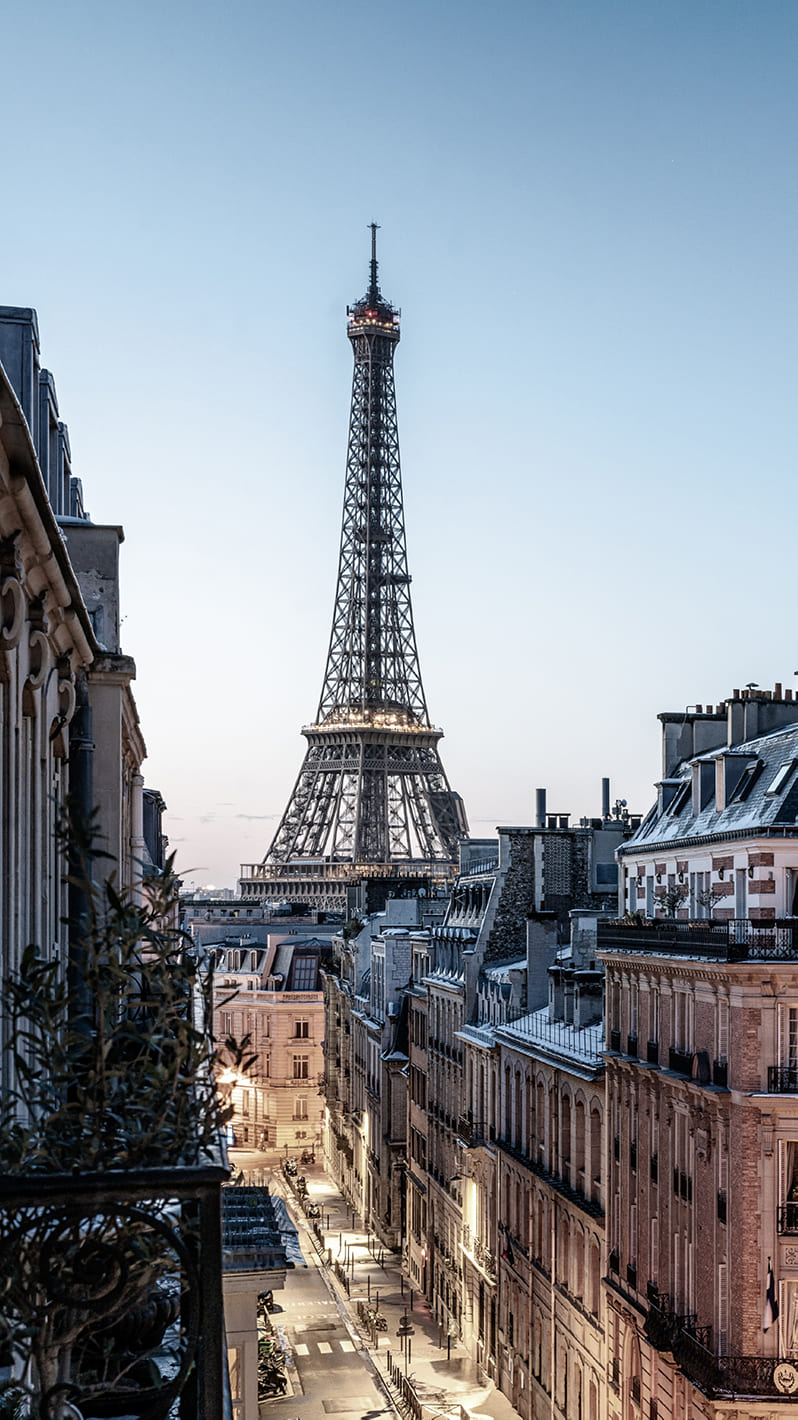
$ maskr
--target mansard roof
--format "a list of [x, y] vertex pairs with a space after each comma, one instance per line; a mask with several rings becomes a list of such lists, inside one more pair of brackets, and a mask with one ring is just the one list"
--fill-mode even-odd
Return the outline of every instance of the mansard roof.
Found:
[[[660, 796], [630, 840], [617, 850], [619, 856], [630, 857], [657, 847], [687, 845], [702, 839], [714, 840], [766, 835], [798, 837], [798, 724], [790, 725], [732, 746], [717, 748], [683, 762], [662, 784]], [[716, 795], [715, 768], [717, 760], [727, 760], [725, 804], [719, 809]]]

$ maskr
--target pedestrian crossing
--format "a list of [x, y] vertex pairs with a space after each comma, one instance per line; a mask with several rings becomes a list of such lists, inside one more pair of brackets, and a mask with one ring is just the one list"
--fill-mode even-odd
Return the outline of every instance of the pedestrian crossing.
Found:
[[328, 1341], [323, 1340], [305, 1341], [296, 1341], [293, 1346], [294, 1354], [299, 1357], [324, 1356], [336, 1354], [352, 1354], [356, 1348], [350, 1339], [342, 1337], [340, 1338], [332, 1338]]

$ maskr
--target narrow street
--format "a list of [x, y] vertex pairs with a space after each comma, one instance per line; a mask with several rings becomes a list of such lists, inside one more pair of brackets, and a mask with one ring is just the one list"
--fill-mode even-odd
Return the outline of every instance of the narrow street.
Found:
[[310, 1240], [301, 1212], [293, 1203], [289, 1190], [275, 1182], [274, 1191], [282, 1192], [298, 1230], [300, 1245], [307, 1265], [288, 1272], [285, 1290], [276, 1293], [271, 1320], [287, 1352], [289, 1384], [294, 1394], [273, 1398], [261, 1403], [261, 1414], [275, 1416], [275, 1420], [302, 1415], [302, 1420], [319, 1420], [323, 1417], [351, 1415], [375, 1417], [389, 1409], [384, 1391], [375, 1377], [375, 1367], [349, 1317], [346, 1305], [339, 1297]]
[[[261, 1401], [261, 1420], [322, 1420], [329, 1415], [348, 1420], [374, 1420], [383, 1415], [404, 1417], [398, 1403], [397, 1377], [408, 1376], [424, 1420], [466, 1420], [470, 1415], [485, 1420], [519, 1420], [509, 1401], [480, 1370], [457, 1337], [448, 1338], [432, 1316], [427, 1302], [402, 1276], [399, 1256], [381, 1248], [374, 1236], [364, 1232], [358, 1216], [318, 1165], [307, 1170], [308, 1197], [319, 1205], [322, 1242], [318, 1247], [310, 1225], [289, 1184], [278, 1169], [256, 1169], [242, 1154], [241, 1165], [253, 1183], [268, 1185], [274, 1195], [283, 1199], [296, 1229], [303, 1260], [287, 1273], [285, 1289], [274, 1292], [275, 1308], [270, 1317], [287, 1357], [288, 1393]], [[358, 1304], [374, 1307], [385, 1320], [385, 1329], [368, 1339], [358, 1312]], [[402, 1352], [402, 1329], [409, 1328], [407, 1355]], [[332, 1268], [321, 1260], [329, 1255]]]

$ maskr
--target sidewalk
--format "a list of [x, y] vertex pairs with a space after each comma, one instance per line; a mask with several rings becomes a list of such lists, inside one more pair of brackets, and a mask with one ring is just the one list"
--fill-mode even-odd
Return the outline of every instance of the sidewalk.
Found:
[[[399, 1256], [382, 1247], [376, 1238], [367, 1236], [360, 1219], [318, 1165], [305, 1168], [309, 1199], [318, 1204], [322, 1216], [317, 1220], [324, 1238], [323, 1259], [329, 1254], [349, 1281], [349, 1298], [333, 1266], [326, 1268], [328, 1278], [348, 1308], [352, 1323], [381, 1376], [388, 1393], [395, 1399], [396, 1391], [389, 1378], [389, 1360], [405, 1375], [405, 1357], [397, 1331], [405, 1315], [414, 1332], [409, 1337], [410, 1354], [406, 1372], [423, 1407], [421, 1420], [453, 1415], [468, 1420], [468, 1416], [488, 1416], [495, 1420], [518, 1420], [518, 1411], [466, 1354], [460, 1338], [449, 1340], [433, 1318], [425, 1298], [411, 1288], [402, 1275]], [[387, 1318], [387, 1331], [376, 1333], [376, 1347], [358, 1312], [358, 1300]], [[301, 1229], [303, 1222], [308, 1231], [302, 1240], [305, 1251], [316, 1245], [311, 1222], [297, 1205], [293, 1210]], [[283, 1179], [282, 1191], [291, 1197], [288, 1181]]]

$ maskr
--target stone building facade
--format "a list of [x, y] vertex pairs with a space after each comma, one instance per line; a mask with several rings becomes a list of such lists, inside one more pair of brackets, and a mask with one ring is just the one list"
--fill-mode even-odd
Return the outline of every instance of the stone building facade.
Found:
[[328, 943], [318, 939], [274, 932], [260, 945], [247, 936], [227, 938], [203, 949], [214, 957], [214, 1037], [220, 1047], [228, 1036], [240, 1041], [248, 1035], [254, 1059], [247, 1068], [228, 1066], [219, 1076], [221, 1088], [229, 1090], [234, 1113], [230, 1123], [230, 1148], [263, 1155], [263, 1164], [273, 1164], [279, 1159], [298, 1158], [321, 1147], [324, 1110], [321, 1088], [323, 1079], [324, 1002], [320, 973], [322, 960], [328, 953]]
[[56, 831], [69, 795], [87, 812], [96, 807], [99, 846], [112, 856], [118, 879], [140, 897], [148, 867], [162, 865], [165, 844], [161, 823], [163, 800], [155, 793], [146, 800], [141, 766], [146, 752], [132, 690], [136, 666], [120, 647], [118, 552], [122, 529], [93, 525], [84, 509], [81, 482], [73, 475], [68, 431], [60, 416], [53, 376], [41, 366], [38, 322], [34, 309], [0, 306], [0, 939], [3, 970], [15, 967], [27, 942], [47, 943], [68, 958], [68, 906]]
[[[599, 929], [600, 955], [607, 971], [607, 1112], [609, 1145], [608, 1292], [609, 1415], [626, 1416], [638, 1404], [644, 1414], [691, 1417], [734, 1414], [739, 1418], [792, 1413], [798, 1382], [798, 1223], [792, 1199], [798, 1196], [798, 1053], [798, 921], [793, 914], [798, 873], [798, 728], [795, 702], [778, 687], [774, 693], [736, 693], [723, 705], [685, 717], [663, 716], [663, 773], [657, 803], [637, 834], [620, 851], [626, 919]], [[766, 1316], [770, 1278], [777, 1321]]]

